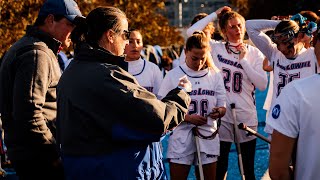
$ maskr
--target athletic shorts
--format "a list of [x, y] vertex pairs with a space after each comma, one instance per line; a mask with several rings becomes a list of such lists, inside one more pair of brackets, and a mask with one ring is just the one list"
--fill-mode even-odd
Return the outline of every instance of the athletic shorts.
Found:
[[[219, 135], [220, 141], [231, 142], [235, 142], [235, 136], [234, 125], [231, 123], [223, 121], [221, 121], [221, 125], [219, 131]], [[256, 139], [256, 136], [252, 135], [248, 135], [247, 131], [239, 129], [239, 135], [238, 139], [240, 143], [245, 142], [247, 142]], [[256, 131], [257, 130], [257, 126], [247, 126], [250, 128]]]
[[[184, 157], [178, 158], [170, 158], [170, 162], [178, 164], [191, 165], [198, 165], [198, 162], [197, 153], [195, 153]], [[217, 155], [209, 155], [203, 152], [200, 153], [200, 154], [202, 162], [202, 165], [207, 164], [213, 163], [217, 161], [218, 157]]]

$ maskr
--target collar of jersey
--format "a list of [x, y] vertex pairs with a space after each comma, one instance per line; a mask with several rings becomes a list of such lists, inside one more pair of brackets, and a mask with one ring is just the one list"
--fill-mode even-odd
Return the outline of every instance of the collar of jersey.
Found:
[[289, 60], [294, 60], [300, 55], [307, 50], [307, 49], [303, 47], [296, 55], [295, 57], [291, 58], [286, 58]]
[[179, 67], [181, 71], [189, 77], [192, 78], [201, 78], [205, 76], [209, 73], [209, 68], [203, 69], [205, 70], [195, 71], [191, 69], [185, 64], [181, 65]]
[[134, 66], [138, 66], [142, 63], [140, 62], [143, 62], [143, 65], [141, 71], [135, 74], [131, 74], [134, 76], [137, 76], [141, 74], [144, 70], [145, 69], [146, 61], [144, 59], [140, 58], [138, 60], [134, 61], [127, 61], [128, 63]]

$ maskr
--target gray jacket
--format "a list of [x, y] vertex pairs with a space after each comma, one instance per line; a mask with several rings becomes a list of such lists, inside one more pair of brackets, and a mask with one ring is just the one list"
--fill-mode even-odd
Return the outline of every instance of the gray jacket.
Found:
[[2, 62], [0, 72], [0, 111], [2, 116], [3, 126], [5, 133], [5, 142], [8, 148], [8, 154], [10, 159], [15, 160], [27, 160], [31, 159], [58, 158], [58, 153], [55, 144], [55, 135], [56, 103], [56, 87], [61, 74], [56, 55], [57, 55], [61, 43], [46, 33], [34, 27], [28, 27], [27, 34], [18, 41], [12, 45], [5, 55]]

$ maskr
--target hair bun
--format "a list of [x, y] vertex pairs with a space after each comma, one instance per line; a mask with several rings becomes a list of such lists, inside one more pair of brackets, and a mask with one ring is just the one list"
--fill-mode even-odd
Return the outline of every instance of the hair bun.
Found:
[[228, 9], [223, 9], [225, 10], [222, 10], [218, 16], [219, 19], [225, 15], [226, 13], [232, 11]]

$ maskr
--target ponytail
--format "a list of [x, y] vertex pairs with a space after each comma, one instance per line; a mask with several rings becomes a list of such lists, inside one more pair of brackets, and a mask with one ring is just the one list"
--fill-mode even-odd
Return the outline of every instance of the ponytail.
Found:
[[72, 32], [70, 38], [71, 36], [71, 40], [73, 43], [74, 49], [77, 49], [77, 46], [83, 42], [85, 41], [85, 34], [86, 34], [88, 30], [88, 26], [85, 18], [77, 17], [76, 16], [75, 21], [76, 26]]
[[81, 42], [85, 42], [89, 44], [94, 46], [94, 45], [98, 44], [104, 33], [110, 29], [111, 29], [116, 32], [120, 32], [121, 25], [121, 21], [122, 19], [126, 19], [126, 16], [124, 12], [119, 9], [114, 7], [107, 6], [105, 7], [99, 7], [91, 11], [88, 15], [86, 19], [82, 18], [83, 19], [77, 19], [77, 26], [73, 31], [71, 35], [71, 39], [74, 43], [75, 49], [78, 47]]

